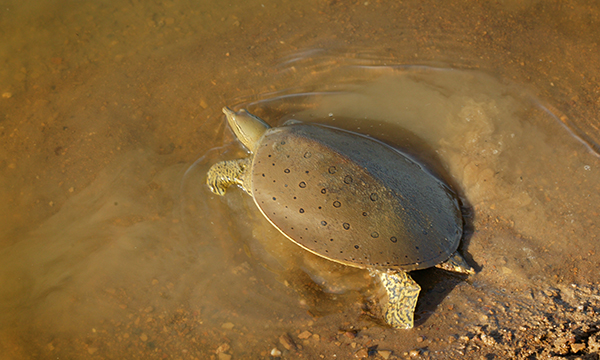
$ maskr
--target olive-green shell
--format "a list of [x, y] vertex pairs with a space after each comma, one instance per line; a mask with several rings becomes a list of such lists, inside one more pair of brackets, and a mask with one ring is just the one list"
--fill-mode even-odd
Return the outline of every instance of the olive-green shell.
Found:
[[456, 250], [462, 236], [463, 221], [456, 196], [445, 184], [425, 170], [422, 166], [390, 146], [362, 135], [324, 126], [297, 123], [267, 130], [256, 147], [251, 172], [251, 187], [256, 204], [275, 227], [300, 246], [320, 256], [351, 266], [411, 270], [428, 268], [444, 261]]

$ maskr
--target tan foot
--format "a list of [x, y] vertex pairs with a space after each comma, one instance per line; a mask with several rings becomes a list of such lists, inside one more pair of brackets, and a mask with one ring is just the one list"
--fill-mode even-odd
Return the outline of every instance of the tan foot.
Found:
[[475, 271], [457, 251], [450, 258], [444, 262], [435, 266], [448, 271], [461, 273], [466, 274], [471, 274], [469, 275], [475, 274]]
[[207, 174], [207, 184], [212, 192], [218, 195], [223, 196], [230, 185], [240, 185], [245, 191], [250, 193], [249, 189], [244, 186], [244, 175], [246, 170], [250, 165], [250, 159], [246, 158], [245, 159], [229, 160], [216, 163], [210, 168]]
[[384, 316], [387, 323], [391, 326], [398, 329], [409, 329], [414, 327], [414, 313], [416, 306], [419, 293], [421, 289], [419, 285], [406, 273], [402, 272], [380, 272], [380, 278], [382, 283], [388, 294], [388, 301], [384, 308]]

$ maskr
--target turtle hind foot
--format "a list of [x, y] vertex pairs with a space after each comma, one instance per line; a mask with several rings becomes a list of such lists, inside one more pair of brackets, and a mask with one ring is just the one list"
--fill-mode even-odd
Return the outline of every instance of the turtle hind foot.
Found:
[[207, 177], [206, 182], [212, 192], [223, 197], [228, 187], [232, 185], [240, 185], [247, 192], [251, 194], [250, 190], [245, 186], [244, 177], [245, 172], [250, 164], [250, 159], [238, 159], [236, 160], [230, 160], [218, 162], [211, 167], [207, 173]]
[[414, 313], [416, 306], [419, 293], [421, 289], [419, 285], [406, 273], [402, 272], [380, 272], [380, 279], [387, 293], [388, 297], [387, 304], [384, 305], [384, 317], [387, 323], [391, 326], [398, 329], [409, 329], [414, 327]]
[[466, 274], [470, 275], [475, 274], [475, 271], [458, 252], [455, 252], [449, 259], [444, 262], [435, 266], [448, 271]]

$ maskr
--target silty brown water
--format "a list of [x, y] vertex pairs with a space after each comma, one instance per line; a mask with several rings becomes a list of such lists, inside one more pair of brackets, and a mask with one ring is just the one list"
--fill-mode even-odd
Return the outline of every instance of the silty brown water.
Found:
[[[468, 2], [445, 5], [424, 2], [343, 4], [334, 2], [221, 4], [217, 7], [181, 2], [158, 4], [120, 3], [78, 4], [57, 3], [34, 6], [7, 3], [1, 22], [3, 33], [11, 35], [2, 47], [2, 175], [1, 348], [8, 358], [154, 358], [175, 357], [257, 358], [281, 351], [283, 357], [347, 357], [387, 351], [400, 358], [416, 354], [427, 357], [525, 357], [540, 354], [574, 355], [594, 352], [598, 306], [597, 249], [598, 182], [597, 131], [597, 7], [574, 2], [473, 4]], [[422, 161], [436, 168], [462, 194], [469, 226], [462, 250], [480, 272], [471, 278], [454, 277], [435, 269], [413, 274], [424, 289], [417, 310], [416, 329], [399, 333], [381, 325], [371, 314], [373, 301], [380, 296], [369, 275], [301, 252], [264, 220], [248, 196], [233, 190], [226, 199], [212, 196], [202, 185], [207, 168], [213, 161], [244, 156], [219, 115], [222, 105], [247, 107], [274, 125], [291, 118], [328, 124], [364, 133], [401, 147], [408, 144]], [[462, 68], [465, 72], [391, 65], [407, 64]]]

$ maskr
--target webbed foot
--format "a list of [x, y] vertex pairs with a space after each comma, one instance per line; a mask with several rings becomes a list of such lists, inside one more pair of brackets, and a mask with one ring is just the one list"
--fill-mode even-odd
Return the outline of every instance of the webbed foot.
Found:
[[242, 159], [223, 161], [217, 163], [212, 166], [207, 173], [207, 184], [212, 192], [218, 195], [223, 196], [230, 185], [240, 185], [247, 193], [252, 194], [249, 188], [245, 186], [244, 176], [246, 169], [251, 165], [251, 159], [246, 158]]
[[380, 272], [380, 278], [385, 289], [388, 295], [388, 302], [384, 306], [384, 316], [387, 323], [394, 328], [403, 329], [409, 329], [414, 327], [414, 313], [416, 306], [419, 293], [421, 289], [419, 285], [405, 272]]
[[448, 271], [466, 274], [470, 275], [475, 274], [474, 270], [458, 252], [457, 250], [449, 259], [444, 262], [435, 266]]

